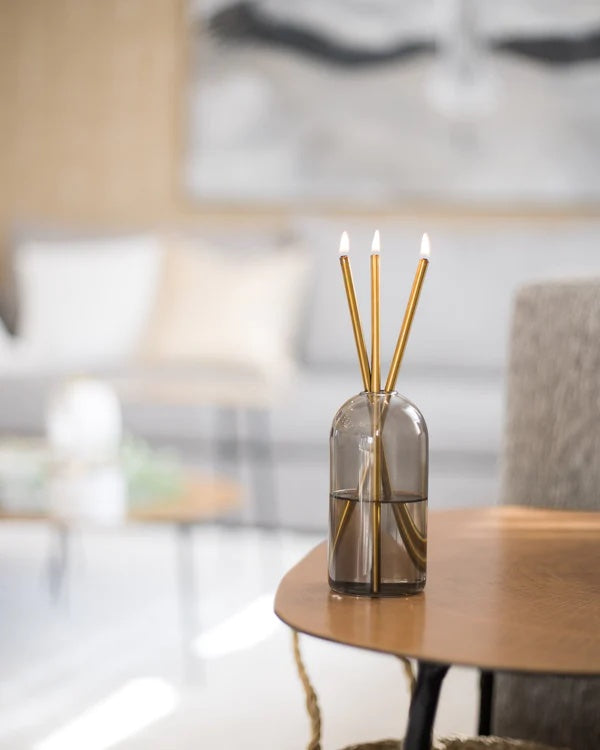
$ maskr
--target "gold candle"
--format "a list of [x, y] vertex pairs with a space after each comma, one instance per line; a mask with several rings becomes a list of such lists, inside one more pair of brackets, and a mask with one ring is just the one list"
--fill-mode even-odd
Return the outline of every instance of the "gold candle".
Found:
[[370, 390], [371, 375], [369, 366], [368, 357], [361, 324], [349, 257], [349, 240], [347, 232], [345, 230], [341, 237], [339, 246], [340, 262], [351, 320], [358, 357], [363, 381], [364, 388], [366, 391]]
[[[358, 307], [349, 257], [349, 237], [345, 230], [341, 235], [339, 250], [340, 262], [351, 320], [358, 357], [365, 391], [369, 391], [371, 386], [371, 375], [368, 358]], [[354, 509], [352, 502], [348, 500], [343, 509], [333, 543], [333, 549], [335, 549], [349, 521]]]
[[421, 257], [417, 266], [414, 279], [400, 331], [385, 386], [385, 391], [390, 392], [394, 390], [399, 370], [410, 332], [411, 327], [425, 276], [429, 264], [430, 248], [429, 236], [425, 233], [422, 238], [421, 247]]
[[380, 240], [379, 231], [376, 230], [372, 241], [371, 258], [371, 374], [371, 392], [377, 393], [381, 390], [380, 361]]
[[[372, 415], [372, 443], [373, 453], [371, 482], [372, 480], [372, 505], [371, 509], [372, 523], [372, 561], [371, 580], [373, 593], [379, 593], [380, 586], [381, 540], [381, 436], [380, 405], [374, 397]], [[381, 388], [380, 365], [380, 237], [378, 229], [374, 234], [371, 251], [371, 343], [372, 347], [371, 360], [371, 393], [378, 394]]]

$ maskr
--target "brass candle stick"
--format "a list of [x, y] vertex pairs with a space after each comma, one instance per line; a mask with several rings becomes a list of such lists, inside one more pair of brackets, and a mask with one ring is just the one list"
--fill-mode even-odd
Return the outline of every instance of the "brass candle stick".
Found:
[[422, 237], [421, 246], [421, 256], [416, 271], [403, 320], [394, 352], [385, 386], [385, 391], [389, 393], [394, 390], [399, 370], [409, 336], [425, 275], [429, 264], [430, 248], [429, 236], [425, 233]]
[[380, 238], [379, 231], [376, 230], [373, 237], [370, 261], [371, 267], [371, 376], [370, 389], [372, 393], [377, 393], [381, 390], [380, 361]]
[[380, 239], [378, 229], [373, 236], [371, 252], [371, 382], [370, 392], [374, 394], [372, 414], [372, 451], [371, 483], [372, 547], [372, 563], [371, 576], [373, 593], [378, 593], [380, 586], [381, 540], [381, 440], [380, 407], [377, 397], [381, 388], [380, 375]]
[[[429, 264], [430, 250], [429, 236], [425, 233], [422, 237], [421, 246], [421, 257], [418, 263], [404, 316], [397, 341], [385, 386], [386, 394], [394, 391], [398, 374], [408, 339], [425, 276]], [[419, 531], [405, 506], [393, 504], [392, 507], [397, 525], [407, 551], [416, 566], [423, 569], [426, 562], [426, 538]], [[385, 404], [381, 420], [385, 421]], [[387, 473], [384, 469], [384, 483]], [[383, 460], [385, 470], [385, 454]]]
[[371, 376], [367, 352], [364, 339], [353, 280], [349, 257], [349, 240], [347, 232], [345, 230], [341, 237], [339, 250], [340, 258], [340, 262], [351, 320], [356, 347], [365, 391], [370, 389]]
[[[345, 230], [341, 235], [339, 250], [341, 267], [351, 321], [363, 383], [364, 391], [370, 391], [371, 375], [367, 351], [364, 339], [349, 257], [349, 237]], [[333, 542], [333, 549], [337, 547], [338, 542], [351, 517], [353, 505], [351, 500], [347, 500], [343, 509]]]

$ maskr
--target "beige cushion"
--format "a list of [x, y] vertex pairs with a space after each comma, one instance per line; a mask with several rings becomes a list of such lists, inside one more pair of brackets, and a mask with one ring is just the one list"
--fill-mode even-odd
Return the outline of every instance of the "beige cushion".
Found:
[[217, 405], [232, 408], [267, 408], [277, 403], [288, 388], [295, 385], [296, 379], [291, 377], [275, 377], [260, 369], [240, 365], [234, 366], [212, 366], [208, 364], [196, 363], [192, 365], [165, 364], [154, 367], [146, 364], [138, 368], [132, 368], [122, 374], [117, 374], [109, 379], [124, 404], [143, 404], [145, 419], [150, 419], [151, 430], [156, 428], [151, 415], [154, 408], [159, 405], [182, 406]]
[[238, 256], [197, 243], [178, 241], [169, 243], [165, 257], [162, 280], [157, 297], [154, 312], [142, 346], [141, 357], [145, 362], [158, 363], [199, 364], [253, 367], [265, 371], [279, 372], [289, 367], [294, 360], [294, 343], [309, 264], [306, 254], [296, 250]]

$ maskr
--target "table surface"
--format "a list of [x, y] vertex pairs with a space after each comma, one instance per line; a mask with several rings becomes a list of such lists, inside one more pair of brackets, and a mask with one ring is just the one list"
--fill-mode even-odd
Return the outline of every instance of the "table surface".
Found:
[[428, 535], [428, 579], [424, 593], [409, 597], [373, 599], [339, 595], [328, 588], [325, 543], [321, 544], [286, 574], [279, 586], [275, 602], [276, 615], [296, 630], [321, 638], [358, 647], [447, 664], [461, 664], [496, 670], [580, 675], [600, 674], [600, 513], [562, 511], [507, 506], [491, 508], [430, 512]]
[[[149, 522], [192, 523], [216, 518], [240, 506], [243, 492], [241, 485], [233, 481], [220, 478], [214, 478], [188, 473], [183, 482], [182, 491], [165, 498], [154, 498], [146, 504], [139, 503], [129, 509], [124, 522]], [[13, 520], [26, 521], [49, 520], [51, 515], [43, 511], [19, 512], [0, 509], [0, 520]]]

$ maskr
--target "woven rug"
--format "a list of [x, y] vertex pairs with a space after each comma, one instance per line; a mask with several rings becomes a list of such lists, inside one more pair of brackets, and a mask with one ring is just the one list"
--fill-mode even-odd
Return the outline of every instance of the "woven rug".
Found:
[[[565, 749], [551, 748], [545, 745], [525, 741], [506, 739], [495, 737], [474, 737], [470, 738], [454, 737], [438, 740], [434, 742], [432, 750], [550, 750], [567, 750]], [[359, 744], [346, 747], [342, 750], [402, 750], [403, 744], [401, 740], [383, 740], [376, 742]]]

